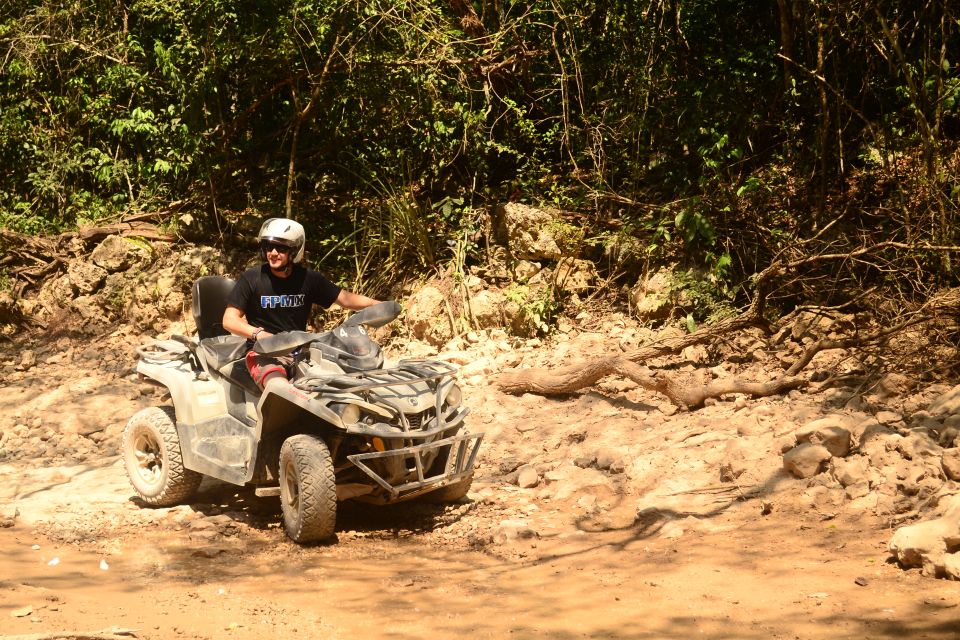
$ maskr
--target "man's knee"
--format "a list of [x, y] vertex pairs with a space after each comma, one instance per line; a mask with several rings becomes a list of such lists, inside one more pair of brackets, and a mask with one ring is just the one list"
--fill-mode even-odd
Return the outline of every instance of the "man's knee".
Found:
[[254, 381], [261, 389], [265, 388], [268, 381], [275, 379], [287, 380], [288, 376], [285, 367], [274, 360], [261, 356], [253, 351], [249, 351], [246, 357], [246, 364], [249, 372]]

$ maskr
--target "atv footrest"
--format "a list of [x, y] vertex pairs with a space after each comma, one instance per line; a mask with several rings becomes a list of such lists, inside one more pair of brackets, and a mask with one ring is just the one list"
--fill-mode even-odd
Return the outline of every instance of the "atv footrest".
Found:
[[[428, 443], [393, 450], [349, 455], [347, 458], [390, 494], [392, 500], [407, 498], [453, 483], [466, 477], [473, 471], [476, 457], [483, 434], [475, 434], [465, 433]], [[414, 460], [416, 479], [393, 485], [367, 465], [366, 461], [391, 457]], [[424, 467], [421, 456], [424, 452], [450, 447], [445, 467], [441, 473], [426, 477], [427, 471]]]

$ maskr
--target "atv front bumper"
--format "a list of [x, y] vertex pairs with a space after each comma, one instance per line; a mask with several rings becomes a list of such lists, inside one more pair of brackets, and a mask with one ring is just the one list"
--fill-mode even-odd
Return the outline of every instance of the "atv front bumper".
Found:
[[[393, 450], [354, 454], [346, 458], [363, 471], [390, 495], [383, 502], [397, 502], [416, 497], [464, 479], [473, 473], [475, 461], [483, 434], [464, 433], [432, 442]], [[399, 484], [392, 484], [368, 465], [367, 461], [382, 460], [392, 457], [405, 464], [407, 468], [416, 471], [416, 478]], [[449, 446], [449, 452], [444, 469], [439, 473], [428, 476], [423, 460], [430, 452], [439, 451]]]

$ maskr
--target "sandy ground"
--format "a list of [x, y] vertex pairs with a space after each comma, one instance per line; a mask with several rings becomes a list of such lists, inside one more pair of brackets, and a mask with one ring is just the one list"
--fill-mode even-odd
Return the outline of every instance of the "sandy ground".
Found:
[[[465, 389], [473, 429], [487, 432], [476, 481], [467, 501], [454, 505], [341, 506], [334, 544], [298, 547], [283, 535], [277, 498], [255, 498], [251, 490], [207, 481], [191, 504], [168, 509], [141, 509], [136, 503], [115, 449], [118, 433], [134, 410], [162, 401], [130, 377], [130, 361], [117, 356], [112, 375], [92, 375], [80, 347], [70, 359], [55, 358], [6, 379], [0, 391], [0, 418], [5, 429], [25, 424], [38, 439], [23, 441], [38, 453], [0, 462], [0, 637], [14, 636], [131, 630], [140, 638], [694, 638], [960, 638], [960, 583], [929, 578], [891, 563], [886, 546], [892, 531], [889, 521], [862, 509], [814, 508], [802, 496], [805, 486], [778, 475], [778, 459], [757, 467], [771, 489], [760, 498], [717, 483], [710, 434], [743, 432], [744, 416], [725, 404], [690, 414], [668, 415], [636, 391], [588, 392], [564, 399], [503, 396], [475, 376]], [[651, 465], [675, 451], [658, 489], [589, 469], [601, 479], [563, 489], [563, 461], [618, 442], [633, 462], [651, 450]], [[770, 399], [750, 405], [752, 428], [776, 429], [802, 409], [798, 400]], [[75, 457], [50, 433], [99, 421], [105, 426]], [[520, 489], [509, 474], [527, 460], [544, 465], [544, 481], [536, 488]]]

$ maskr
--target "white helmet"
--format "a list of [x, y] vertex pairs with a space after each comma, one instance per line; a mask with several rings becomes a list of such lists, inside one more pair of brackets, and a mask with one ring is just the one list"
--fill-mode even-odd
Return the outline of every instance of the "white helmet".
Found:
[[305, 234], [304, 227], [298, 222], [284, 218], [270, 218], [263, 223], [257, 237], [258, 243], [271, 242], [290, 247], [293, 263], [299, 263], [304, 256]]

